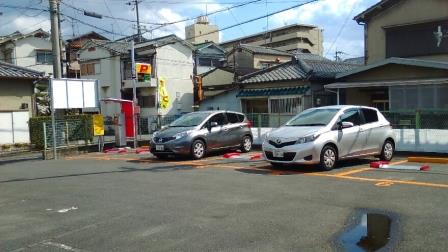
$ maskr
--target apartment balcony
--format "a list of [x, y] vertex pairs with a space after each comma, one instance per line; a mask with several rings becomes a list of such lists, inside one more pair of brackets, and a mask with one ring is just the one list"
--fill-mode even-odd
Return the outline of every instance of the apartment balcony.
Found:
[[[291, 40], [298, 39], [302, 38], [307, 39], [312, 43], [314, 44], [318, 44], [318, 40], [317, 33], [303, 32], [294, 32], [290, 33], [277, 36], [273, 36], [272, 38], [263, 39], [261, 38], [255, 41], [247, 43], [249, 44], [258, 46], [262, 46], [266, 44]], [[309, 42], [305, 42], [305, 40], [304, 39], [304, 44]]]
[[[157, 79], [155, 78], [151, 78], [150, 82], [140, 82], [136, 81], [136, 86], [137, 88], [148, 87], [157, 87]], [[133, 87], [133, 80], [131, 79], [126, 79], [128, 80], [123, 80], [124, 84], [123, 88], [128, 89], [132, 89]]]

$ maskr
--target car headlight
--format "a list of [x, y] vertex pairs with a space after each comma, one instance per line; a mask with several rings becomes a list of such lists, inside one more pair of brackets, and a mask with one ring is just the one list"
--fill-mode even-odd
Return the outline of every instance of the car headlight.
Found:
[[310, 136], [300, 137], [296, 142], [296, 144], [301, 144], [315, 141], [319, 136], [320, 135], [308, 135]]
[[173, 136], [176, 140], [179, 139], [183, 138], [187, 136], [192, 132], [190, 131], [184, 131], [186, 132], [181, 132], [176, 134]]
[[270, 134], [270, 132], [266, 132], [268, 133], [264, 134], [263, 140], [267, 140]]

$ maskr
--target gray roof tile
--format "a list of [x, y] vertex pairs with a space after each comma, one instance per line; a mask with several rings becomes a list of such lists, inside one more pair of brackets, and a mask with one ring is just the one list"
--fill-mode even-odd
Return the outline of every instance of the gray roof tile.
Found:
[[26, 68], [0, 61], [0, 78], [7, 78], [28, 79], [36, 79], [43, 76], [45, 74], [42, 72], [40, 72]]
[[349, 64], [325, 60], [307, 60], [298, 59], [287, 62], [240, 77], [240, 82], [244, 84], [253, 83], [275, 82], [280, 81], [302, 80], [307, 78], [314, 79], [334, 79], [337, 73], [339, 73], [351, 70], [357, 67], [356, 65]]

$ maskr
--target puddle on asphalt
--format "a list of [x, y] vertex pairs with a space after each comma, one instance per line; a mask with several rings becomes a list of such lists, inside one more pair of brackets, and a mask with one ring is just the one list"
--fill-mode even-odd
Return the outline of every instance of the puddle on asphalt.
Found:
[[364, 213], [358, 217], [357, 223], [350, 228], [340, 236], [339, 241], [342, 246], [344, 250], [350, 252], [377, 251], [385, 247], [390, 242], [391, 238], [391, 233], [392, 219], [388, 216], [384, 214], [376, 213]]

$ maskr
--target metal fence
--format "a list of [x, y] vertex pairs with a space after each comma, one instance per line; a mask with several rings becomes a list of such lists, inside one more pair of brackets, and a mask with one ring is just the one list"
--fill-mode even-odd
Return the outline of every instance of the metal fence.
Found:
[[138, 134], [144, 135], [153, 133], [155, 131], [161, 128], [162, 126], [167, 125], [171, 123], [175, 120], [181, 116], [182, 115], [167, 115], [163, 116], [159, 115], [160, 116], [156, 115], [152, 116], [144, 117], [139, 117], [138, 120]]
[[46, 149], [54, 147], [54, 138], [56, 142], [56, 147], [76, 146], [83, 145], [87, 145], [88, 143], [93, 141], [93, 137], [91, 125], [90, 125], [88, 120], [55, 120], [55, 139], [53, 136], [52, 124], [47, 122], [43, 122], [43, 134], [44, 148]]
[[[448, 129], [448, 110], [414, 110], [412, 111], [390, 111], [382, 112], [383, 114], [395, 129]], [[278, 127], [282, 125], [292, 118], [296, 114], [274, 114], [260, 113], [258, 114], [247, 114], [248, 119], [253, 123], [253, 127], [272, 128]]]
[[415, 111], [396, 111], [382, 112], [385, 116], [391, 123], [394, 128], [401, 129], [448, 129], [448, 110], [417, 110]]

